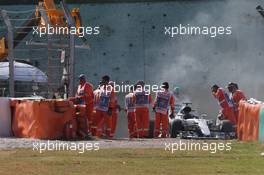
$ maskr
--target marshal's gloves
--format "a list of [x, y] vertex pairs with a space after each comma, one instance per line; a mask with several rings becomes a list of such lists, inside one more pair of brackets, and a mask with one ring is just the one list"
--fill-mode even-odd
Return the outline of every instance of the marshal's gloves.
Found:
[[172, 120], [175, 116], [174, 117], [174, 112], [172, 112], [169, 116]]
[[217, 120], [224, 120], [224, 117], [222, 113], [218, 114], [217, 118], [219, 119]]
[[109, 116], [112, 116], [112, 108], [109, 108], [107, 112]]
[[120, 105], [117, 105], [117, 108], [119, 112], [122, 110]]

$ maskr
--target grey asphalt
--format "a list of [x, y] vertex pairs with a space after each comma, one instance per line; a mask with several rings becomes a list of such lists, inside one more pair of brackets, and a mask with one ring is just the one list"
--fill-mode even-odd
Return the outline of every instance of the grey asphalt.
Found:
[[36, 144], [40, 145], [40, 143], [43, 144], [47, 143], [45, 144], [51, 143], [56, 144], [61, 143], [74, 144], [78, 143], [85, 144], [89, 143], [94, 144], [96, 143], [99, 144], [100, 149], [103, 148], [165, 148], [165, 143], [172, 143], [179, 142], [179, 139], [173, 139], [169, 138], [163, 139], [126, 139], [128, 138], [120, 139], [115, 139], [111, 140], [103, 139], [97, 140], [77, 141], [71, 141], [51, 140], [42, 140], [26, 138], [0, 138], [0, 150], [12, 149], [21, 148], [33, 148]]

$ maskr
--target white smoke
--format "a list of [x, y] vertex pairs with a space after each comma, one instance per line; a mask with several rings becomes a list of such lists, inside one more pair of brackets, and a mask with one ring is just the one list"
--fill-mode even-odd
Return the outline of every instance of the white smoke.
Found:
[[257, 5], [264, 5], [264, 2], [254, 1], [238, 0], [229, 0], [216, 7], [218, 15], [212, 13], [212, 11], [208, 12], [198, 12], [191, 21], [184, 21], [184, 23], [196, 26], [198, 25], [215, 26], [232, 26], [232, 35], [224, 36], [220, 36], [216, 38], [210, 38], [206, 36], [185, 36], [181, 38], [168, 39], [167, 43], [162, 49], [168, 51], [168, 57], [164, 59], [170, 60], [169, 64], [163, 64], [161, 69], [162, 73], [156, 79], [168, 80], [171, 84], [179, 86], [191, 99], [196, 107], [202, 112], [206, 112], [213, 117], [218, 112], [217, 103], [213, 98], [210, 91], [211, 84], [218, 84], [224, 87], [231, 81], [237, 82], [242, 90], [244, 90], [248, 97], [253, 97], [264, 101], [264, 82], [262, 77], [264, 73], [263, 69], [264, 65], [263, 56], [264, 43], [262, 42], [264, 37], [264, 20], [255, 9]]

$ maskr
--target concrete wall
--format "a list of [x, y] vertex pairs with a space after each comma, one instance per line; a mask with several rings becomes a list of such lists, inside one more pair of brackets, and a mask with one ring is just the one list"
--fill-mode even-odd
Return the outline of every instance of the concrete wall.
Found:
[[[149, 83], [160, 83], [163, 81], [170, 81], [172, 85], [178, 85], [202, 112], [208, 112], [210, 116], [214, 117], [217, 112], [217, 108], [216, 101], [211, 97], [209, 86], [215, 82], [222, 86], [226, 86], [228, 81], [235, 81], [239, 83], [242, 89], [246, 92], [249, 97], [253, 97], [263, 100], [263, 81], [261, 81], [263, 72], [262, 67], [264, 66], [263, 57], [263, 53], [264, 19], [256, 12], [255, 7], [260, 4], [260, 1], [233, 0], [231, 1], [180, 1], [176, 2], [154, 3], [112, 4], [84, 4], [80, 5], [82, 13], [83, 21], [89, 25], [101, 25], [101, 35], [96, 37], [90, 37], [91, 51], [77, 51], [80, 56], [76, 62], [77, 74], [85, 72], [93, 83], [97, 82], [101, 75], [108, 74], [116, 81], [135, 81], [139, 79], [144, 79]], [[164, 26], [173, 26], [181, 24], [186, 24], [195, 25], [222, 26], [229, 25], [233, 27], [231, 36], [226, 36], [215, 38], [193, 36], [170, 38], [164, 35]]]
[[[211, 117], [216, 117], [218, 109], [216, 101], [212, 97], [210, 91], [210, 85], [216, 83], [224, 87], [230, 81], [234, 81], [240, 84], [241, 89], [245, 91], [248, 97], [254, 97], [260, 100], [264, 100], [264, 83], [263, 79], [264, 69], [263, 52], [264, 46], [263, 42], [264, 32], [264, 19], [259, 15], [255, 9], [256, 5], [264, 5], [261, 0], [217, 0], [213, 1], [184, 1], [147, 3], [136, 3], [74, 4], [70, 7], [80, 7], [81, 11], [83, 26], [100, 26], [100, 35], [87, 37], [91, 46], [91, 50], [76, 50], [76, 76], [81, 73], [85, 73], [90, 81], [94, 84], [97, 84], [101, 76], [108, 73], [114, 81], [121, 82], [130, 82], [134, 83], [136, 80], [143, 79], [148, 83], [160, 83], [164, 81], [169, 81], [172, 86], [180, 86], [184, 94], [188, 96], [201, 113], [207, 113]], [[176, 26], [180, 24], [189, 25], [224, 26], [228, 25], [232, 26], [232, 35], [213, 38], [202, 36], [187, 36], [170, 38], [164, 35], [164, 26]], [[29, 9], [34, 6], [2, 6], [0, 7], [12, 10], [19, 9]], [[125, 119], [123, 115], [120, 119], [122, 128], [126, 127]], [[32, 52], [28, 52], [28, 57], [34, 57]], [[124, 95], [120, 95], [120, 101]]]

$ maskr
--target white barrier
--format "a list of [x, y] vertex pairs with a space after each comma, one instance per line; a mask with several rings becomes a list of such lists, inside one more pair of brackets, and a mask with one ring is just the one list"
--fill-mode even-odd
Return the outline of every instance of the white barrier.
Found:
[[10, 103], [9, 98], [4, 98], [0, 97], [0, 137], [8, 137], [12, 136], [11, 127], [11, 116]]

